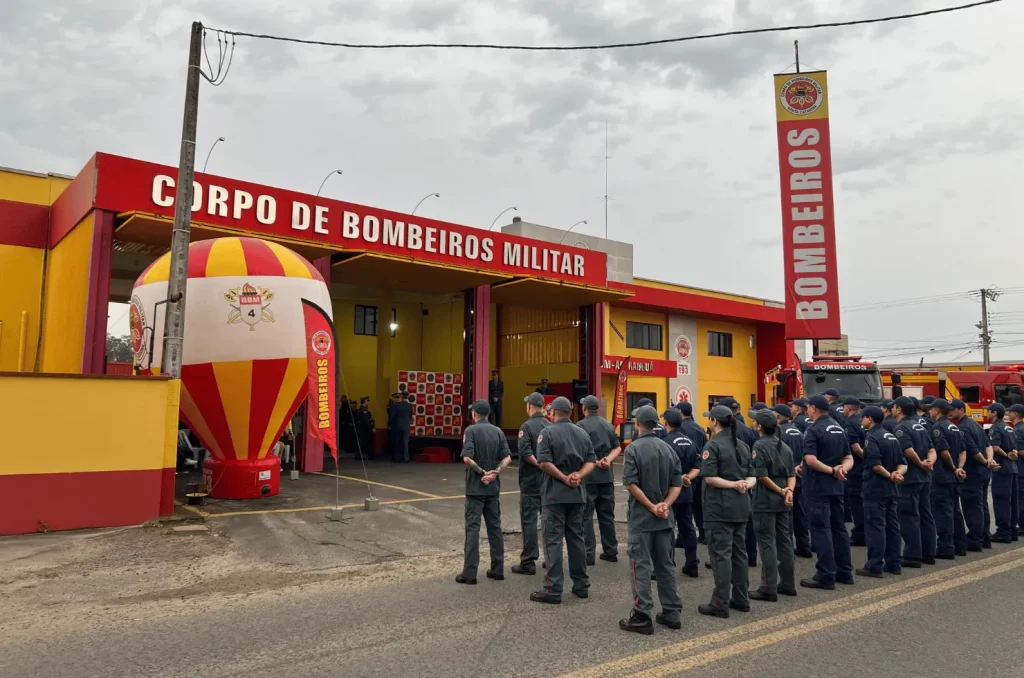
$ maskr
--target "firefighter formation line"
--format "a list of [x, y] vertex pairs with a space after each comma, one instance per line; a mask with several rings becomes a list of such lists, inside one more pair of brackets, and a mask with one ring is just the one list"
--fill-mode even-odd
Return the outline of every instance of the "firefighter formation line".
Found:
[[[799, 587], [830, 590], [855, 583], [855, 576], [879, 578], [992, 548], [992, 543], [1015, 543], [1022, 522], [1018, 465], [1024, 468], [1024, 404], [987, 406], [988, 431], [970, 417], [964, 401], [902, 396], [868, 405], [830, 388], [810, 397], [770, 407], [758, 402], [748, 411], [749, 427], [736, 399], [726, 398], [703, 415], [711, 423], [706, 432], [694, 421], [691, 403], [683, 401], [659, 414], [649, 401], [640, 401], [632, 414], [636, 435], [624, 452], [613, 426], [598, 414], [599, 399], [589, 395], [580, 402], [586, 415], [574, 425], [570, 400], [559, 396], [547, 408], [541, 393], [526, 396], [526, 419], [518, 433], [520, 508], [524, 547], [512, 573], [533, 576], [542, 553], [543, 585], [529, 596], [537, 603], [561, 604], [564, 584], [563, 543], [566, 548], [572, 595], [589, 598], [588, 570], [599, 559], [614, 563], [620, 557], [614, 522], [615, 491], [613, 462], [623, 455], [622, 483], [629, 495], [626, 550], [633, 592], [633, 610], [619, 625], [625, 631], [652, 634], [656, 623], [674, 630], [681, 627], [682, 605], [676, 582], [676, 548], [683, 549], [682, 575], [699, 578], [698, 542], [707, 544], [714, 584], [708, 602], [697, 606], [701, 615], [726, 618], [734, 611], [749, 612], [751, 600], [776, 603], [780, 596], [797, 596]], [[485, 524], [490, 548], [489, 579], [504, 580], [505, 570], [499, 499], [501, 474], [512, 461], [503, 431], [486, 421], [491, 408], [485, 400], [470, 406], [474, 423], [465, 430], [462, 458], [466, 466], [465, 561], [457, 583], [477, 585], [481, 519]], [[816, 558], [814, 576], [795, 582], [794, 557]], [[859, 568], [852, 561], [851, 545], [867, 546], [867, 558]], [[759, 586], [749, 591], [749, 570], [760, 562]], [[661, 611], [653, 614], [652, 582], [656, 582]], [[991, 491], [996, 531], [992, 534], [987, 497]]]

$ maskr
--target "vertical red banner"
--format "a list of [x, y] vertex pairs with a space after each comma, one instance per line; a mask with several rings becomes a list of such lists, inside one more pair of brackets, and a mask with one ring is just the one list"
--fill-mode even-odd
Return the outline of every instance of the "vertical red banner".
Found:
[[785, 282], [786, 339], [837, 339], [841, 337], [828, 105], [827, 74], [822, 72], [774, 75], [780, 169]]
[[334, 461], [338, 462], [336, 397], [338, 380], [337, 343], [335, 330], [332, 320], [320, 306], [306, 299], [302, 299], [305, 327], [308, 364], [308, 387], [306, 424], [309, 437], [320, 440], [330, 448]]
[[631, 417], [626, 408], [628, 375], [627, 366], [631, 356], [626, 356], [622, 361], [617, 375], [614, 396], [614, 409], [612, 421], [613, 426], [618, 427], [620, 423], [626, 421]]

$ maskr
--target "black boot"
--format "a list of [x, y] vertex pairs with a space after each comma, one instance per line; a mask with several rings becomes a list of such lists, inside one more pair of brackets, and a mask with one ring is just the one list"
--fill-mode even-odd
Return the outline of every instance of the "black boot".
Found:
[[633, 611], [628, 619], [619, 620], [619, 627], [623, 630], [648, 635], [652, 635], [654, 631], [653, 623], [649, 616]]

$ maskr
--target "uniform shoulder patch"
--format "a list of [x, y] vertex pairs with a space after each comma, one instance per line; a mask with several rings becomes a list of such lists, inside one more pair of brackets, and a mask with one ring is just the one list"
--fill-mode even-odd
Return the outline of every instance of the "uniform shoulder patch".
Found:
[[751, 458], [755, 460], [757, 455], [756, 450], [752, 450], [751, 453]]
[[900, 438], [903, 436], [903, 430], [899, 428], [897, 428], [895, 432], [895, 435]]
[[538, 443], [542, 441], [543, 439], [543, 434], [539, 434], [537, 440]]
[[941, 437], [941, 432], [939, 429], [935, 428], [934, 430], [933, 428], [933, 438], [938, 439]]
[[520, 430], [518, 434], [518, 437], [521, 438], [524, 436], [525, 432], [522, 430]]
[[705, 450], [703, 453], [702, 458], [704, 459], [708, 459], [710, 455], [709, 451]]

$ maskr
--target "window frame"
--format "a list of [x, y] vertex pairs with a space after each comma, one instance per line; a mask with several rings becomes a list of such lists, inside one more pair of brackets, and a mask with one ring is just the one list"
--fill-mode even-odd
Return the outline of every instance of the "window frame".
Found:
[[[627, 349], [631, 349], [657, 351], [662, 351], [664, 346], [663, 339], [663, 326], [659, 324], [639, 321], [626, 321], [626, 334], [625, 341]], [[640, 331], [640, 337], [634, 337], [633, 331]], [[639, 338], [642, 345], [637, 345], [632, 341]], [[656, 342], [652, 340], [656, 333]]]
[[[354, 308], [354, 323], [353, 327], [354, 335], [359, 336], [377, 336], [379, 328], [379, 308], [376, 306], [356, 304]], [[372, 315], [372, 331], [367, 331], [368, 315]], [[372, 314], [367, 312], [372, 310]]]
[[709, 330], [707, 337], [707, 353], [709, 357], [716, 357], [731, 358], [734, 356], [733, 345], [733, 334], [728, 332], [722, 332]]

